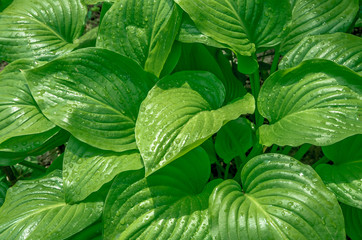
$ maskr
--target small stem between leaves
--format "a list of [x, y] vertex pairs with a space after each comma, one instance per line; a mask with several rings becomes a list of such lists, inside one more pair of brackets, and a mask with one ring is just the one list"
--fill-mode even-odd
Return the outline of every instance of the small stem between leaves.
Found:
[[271, 68], [270, 73], [271, 74], [275, 72], [277, 68], [279, 62], [280, 54], [280, 46], [276, 46], [278, 47], [275, 47], [275, 53]]
[[46, 168], [43, 167], [37, 164], [31, 163], [33, 162], [25, 161], [25, 160], [19, 163], [19, 164], [30, 168], [36, 170], [38, 170], [45, 173], [46, 172]]

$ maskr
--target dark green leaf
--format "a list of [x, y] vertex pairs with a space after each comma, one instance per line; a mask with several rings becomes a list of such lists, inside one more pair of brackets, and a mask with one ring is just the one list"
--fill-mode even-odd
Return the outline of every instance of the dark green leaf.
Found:
[[247, 163], [241, 172], [242, 188], [235, 180], [227, 180], [218, 185], [210, 196], [209, 205], [211, 232], [213, 239], [251, 239], [255, 240], [260, 239], [345, 239], [344, 221], [341, 209], [335, 197], [325, 186], [315, 171], [310, 167], [288, 156], [277, 154], [264, 154], [254, 158]]
[[2, 206], [5, 200], [6, 193], [8, 188], [9, 188], [9, 184], [6, 179], [6, 175], [1, 171], [3, 169], [0, 169], [0, 207]]
[[362, 239], [362, 227], [361, 229], [362, 223], [362, 210], [347, 205], [341, 204], [341, 207], [344, 215], [346, 231], [347, 235], [353, 240], [358, 240]]
[[155, 78], [143, 71], [141, 67], [129, 59], [111, 51], [97, 48], [87, 48], [78, 50], [55, 60], [41, 67], [26, 72], [29, 85], [34, 97], [45, 116], [59, 126], [70, 132], [73, 136], [90, 145], [98, 148], [120, 152], [136, 149], [134, 134], [134, 129], [139, 107], [149, 90], [154, 84]]
[[355, 134], [362, 133], [362, 123], [361, 119], [362, 109], [362, 77], [345, 67], [327, 60], [316, 59], [314, 60], [308, 60], [303, 62], [295, 68], [279, 71], [270, 76], [265, 82], [261, 89], [258, 101], [258, 108], [261, 114], [270, 121], [270, 125], [264, 125], [259, 128], [260, 138], [261, 143], [267, 146], [274, 144], [296, 146], [306, 143], [322, 146], [329, 145]]

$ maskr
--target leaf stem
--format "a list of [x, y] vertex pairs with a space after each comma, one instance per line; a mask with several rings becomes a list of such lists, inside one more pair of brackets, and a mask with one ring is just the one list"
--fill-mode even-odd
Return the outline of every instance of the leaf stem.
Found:
[[[252, 93], [255, 99], [255, 101], [257, 101], [260, 90], [260, 78], [259, 65], [258, 68], [254, 73], [249, 75], [250, 79], [251, 89], [252, 89]], [[255, 109], [255, 118], [256, 128], [260, 127], [263, 124], [264, 120], [262, 116], [260, 114], [257, 107]], [[256, 55], [254, 53], [254, 58], [257, 59]]]
[[2, 167], [1, 168], [3, 172], [4, 172], [7, 177], [8, 181], [12, 184], [10, 185], [14, 185], [16, 183], [17, 179], [15, 175], [10, 166], [4, 166]]
[[226, 166], [224, 174], [224, 179], [226, 180], [228, 177], [228, 175], [230, 167], [230, 161]]
[[322, 158], [317, 161], [317, 162], [312, 165], [312, 169], [313, 167], [315, 169], [318, 165], [323, 164], [328, 162], [330, 160], [325, 156], [322, 157]]
[[298, 160], [301, 160], [303, 156], [307, 153], [311, 146], [311, 144], [305, 144], [303, 145], [299, 148], [299, 149], [294, 155], [293, 157]]
[[278, 149], [279, 146], [275, 144], [274, 144], [271, 149], [270, 152], [271, 153], [276, 153]]
[[271, 68], [270, 73], [270, 75], [276, 71], [279, 61], [280, 55], [280, 45], [276, 47], [275, 48], [275, 52], [274, 57]]
[[38, 170], [45, 173], [46, 172], [46, 168], [43, 167], [37, 164], [31, 163], [33, 162], [25, 161], [25, 160], [19, 163], [19, 164], [30, 168], [36, 170]]
[[281, 152], [281, 154], [287, 155], [289, 153], [292, 148], [291, 146], [286, 146]]

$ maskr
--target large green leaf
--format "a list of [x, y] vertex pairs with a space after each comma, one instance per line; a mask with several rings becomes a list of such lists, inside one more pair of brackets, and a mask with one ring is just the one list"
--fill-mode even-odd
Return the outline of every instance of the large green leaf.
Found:
[[0, 0], [0, 12], [1, 12], [11, 4], [13, 0]]
[[112, 180], [118, 173], [130, 170], [136, 170], [143, 167], [142, 161], [140, 155], [137, 151], [132, 151], [120, 153], [102, 150], [90, 146], [72, 137], [69, 141], [65, 153], [63, 167], [63, 173], [65, 197], [67, 202], [75, 202], [83, 200], [92, 193], [100, 189], [102, 185]]
[[197, 148], [190, 152], [149, 177], [144, 178], [144, 170], [125, 172], [120, 174], [115, 180], [106, 199], [104, 214], [105, 227], [104, 233], [105, 239], [163, 239], [167, 240], [172, 239], [176, 240], [183, 239], [210, 239], [208, 224], [208, 199], [213, 187], [220, 181], [214, 181], [207, 184], [210, 174], [210, 164], [206, 152], [201, 148]]
[[298, 146], [305, 143], [310, 143], [316, 145], [323, 146], [332, 144], [354, 134], [362, 133], [362, 123], [361, 119], [362, 109], [362, 77], [345, 67], [327, 60], [317, 59], [315, 60], [308, 60], [303, 62], [295, 68], [279, 71], [270, 76], [263, 85], [258, 99], [258, 108], [261, 114], [269, 120], [270, 125], [264, 125], [259, 128], [260, 138], [261, 143], [268, 146], [273, 144], [282, 145]]
[[143, 71], [139, 65], [127, 58], [111, 51], [97, 48], [87, 48], [78, 50], [57, 59], [41, 67], [26, 72], [26, 76], [33, 95], [44, 115], [54, 123], [70, 132], [73, 136], [90, 145], [98, 148], [120, 152], [136, 149], [134, 134], [134, 129], [139, 107], [149, 90], [154, 84], [155, 78]]
[[56, 56], [70, 51], [78, 46], [72, 42], [79, 37], [83, 31], [87, 10], [80, 0], [61, 0], [57, 1], [49, 0], [14, 0], [12, 4], [3, 11], [0, 15], [0, 59], [10, 62], [22, 58], [47, 58]]
[[341, 209], [335, 197], [325, 186], [315, 171], [310, 167], [288, 156], [277, 154], [264, 154], [254, 158], [247, 163], [241, 172], [242, 188], [235, 180], [227, 180], [218, 185], [210, 196], [209, 205], [211, 232], [213, 239], [249, 239], [253, 240], [262, 239], [345, 239], [344, 221]]
[[9, 188], [9, 185], [6, 179], [6, 175], [1, 171], [0, 172], [0, 207], [2, 206], [5, 200], [6, 193], [8, 188]]
[[286, 53], [296, 45], [301, 42], [304, 37], [313, 35], [317, 35], [326, 33], [345, 32], [353, 22], [358, 10], [358, 0], [295, 0], [292, 14], [292, 20], [288, 27], [288, 34], [284, 39], [281, 45], [281, 49], [282, 53]]
[[353, 240], [358, 240], [362, 239], [362, 227], [361, 229], [362, 223], [362, 210], [347, 205], [341, 204], [341, 207], [344, 215], [346, 232], [349, 237]]
[[103, 231], [103, 225], [102, 218], [99, 219], [99, 220], [91, 225], [84, 229], [80, 232], [66, 239], [67, 240], [103, 240], [102, 229]]
[[175, 0], [191, 18], [202, 33], [211, 38], [227, 46], [238, 54], [242, 55], [251, 56], [258, 49], [264, 47], [271, 47], [277, 45], [281, 40], [281, 36], [283, 33], [283, 28], [290, 18], [291, 13], [289, 0], [269, 0], [259, 1], [237, 0]]
[[97, 202], [81, 203], [73, 205], [65, 204], [61, 171], [57, 170], [47, 176], [37, 180], [19, 181], [13, 187], [9, 189], [4, 203], [0, 210], [0, 226], [0, 239], [22, 239], [53, 240], [64, 239], [76, 233], [96, 221], [100, 216], [102, 212], [103, 202]]
[[339, 201], [354, 207], [362, 209], [362, 150], [361, 146], [362, 140], [362, 135], [355, 135], [329, 146], [323, 147], [322, 149], [324, 153], [329, 159], [333, 161], [334, 165], [322, 164], [317, 166], [316, 170], [323, 180], [326, 185], [336, 196]]
[[178, 32], [181, 21], [181, 16], [182, 12], [172, 0], [123, 0], [115, 3], [104, 17], [100, 27], [98, 40], [97, 41], [97, 46], [113, 50], [131, 58], [139, 63], [147, 71], [159, 76], [162, 70], [164, 64], [170, 52], [175, 38]]
[[225, 123], [238, 117], [242, 114], [253, 113], [255, 108], [254, 98], [249, 94], [223, 107], [221, 107], [225, 97], [225, 90], [221, 82], [213, 74], [206, 72], [193, 72], [179, 72], [160, 80], [157, 84], [149, 93], [146, 99], [142, 102], [136, 126], [136, 140], [143, 159], [147, 175], [159, 169], [199, 145], [220, 129]]
[[284, 56], [279, 65], [279, 69], [284, 69], [294, 67], [304, 60], [318, 58], [330, 60], [345, 66], [362, 75], [362, 39], [351, 34], [341, 33], [335, 33], [333, 34], [325, 34], [323, 35], [306, 37]]

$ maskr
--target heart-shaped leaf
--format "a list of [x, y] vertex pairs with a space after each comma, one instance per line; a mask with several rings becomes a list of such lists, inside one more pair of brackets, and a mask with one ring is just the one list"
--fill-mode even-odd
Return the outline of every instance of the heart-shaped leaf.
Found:
[[137, 151], [132, 151], [120, 153], [102, 150], [90, 146], [72, 137], [69, 141], [65, 153], [63, 167], [63, 173], [65, 197], [67, 202], [75, 202], [83, 200], [92, 193], [97, 191], [106, 183], [112, 180], [118, 173], [130, 170], [136, 170], [143, 167], [142, 161], [140, 155]]
[[142, 156], [147, 175], [159, 169], [199, 145], [220, 129], [225, 123], [238, 117], [242, 114], [252, 113], [255, 108], [254, 98], [249, 94], [223, 107], [221, 107], [225, 97], [225, 90], [221, 82], [213, 74], [206, 72], [195, 72], [179, 72], [160, 80], [157, 84], [149, 93], [146, 99], [142, 102], [136, 126], [136, 140]]
[[5, 216], [0, 219], [0, 239], [34, 239], [45, 240], [52, 239], [56, 240], [64, 239], [80, 231], [97, 220], [101, 215], [103, 206], [103, 202], [97, 202], [81, 203], [73, 205], [65, 204], [61, 171], [57, 170], [45, 177], [37, 180], [19, 181], [14, 186], [9, 189], [4, 203], [0, 210], [0, 216]]
[[362, 39], [351, 34], [341, 33], [336, 33], [332, 34], [325, 34], [323, 35], [306, 37], [284, 56], [279, 65], [279, 69], [284, 69], [294, 67], [304, 60], [313, 59], [317, 58], [330, 60], [345, 66], [362, 75]]
[[78, 50], [57, 59], [43, 66], [26, 72], [26, 77], [33, 95], [44, 115], [54, 123], [70, 132], [73, 136], [90, 145], [98, 148], [120, 152], [136, 149], [134, 134], [134, 129], [139, 107], [149, 90], [154, 84], [155, 78], [145, 72], [139, 65], [127, 58], [109, 50], [94, 48], [87, 48]]
[[187, 12], [198, 28], [202, 33], [227, 46], [238, 54], [242, 55], [251, 56], [258, 49], [264, 47], [271, 47], [277, 45], [280, 41], [284, 26], [290, 18], [291, 13], [289, 0], [270, 0], [258, 1], [236, 0], [175, 0], [185, 12]]
[[284, 39], [281, 45], [281, 52], [286, 53], [296, 45], [301, 42], [304, 37], [327, 33], [346, 32], [347, 30], [353, 22], [358, 10], [358, 0], [331, 0], [327, 1], [323, 0], [295, 0], [293, 5], [292, 20], [288, 27], [288, 34]]
[[220, 181], [214, 181], [207, 184], [210, 174], [210, 164], [206, 152], [201, 148], [197, 148], [178, 159], [156, 173], [144, 179], [144, 170], [124, 172], [120, 174], [115, 180], [106, 199], [104, 214], [105, 227], [104, 233], [105, 239], [172, 239], [176, 240], [183, 239], [209, 239], [208, 216], [208, 199], [213, 187]]
[[181, 21], [182, 12], [172, 0], [124, 0], [115, 2], [103, 19], [99, 31], [97, 46], [109, 49], [120, 53], [136, 61], [147, 71], [159, 76], [162, 70], [164, 64], [170, 52], [175, 38], [178, 32]]
[[362, 222], [362, 209], [358, 209], [344, 204], [340, 204], [344, 215], [346, 231], [347, 235], [353, 240], [357, 240], [362, 239], [362, 230], [361, 226]]
[[253, 127], [251, 122], [244, 118], [239, 118], [229, 122], [220, 129], [217, 134], [215, 141], [215, 149], [218, 155], [223, 159], [225, 163], [229, 163], [234, 158], [238, 156], [243, 155], [253, 146], [254, 139], [253, 134], [254, 134]]
[[362, 135], [355, 135], [329, 146], [323, 147], [322, 149], [324, 153], [329, 159], [333, 161], [334, 165], [322, 164], [317, 166], [316, 170], [323, 180], [326, 185], [337, 197], [339, 201], [354, 207], [362, 209], [362, 150], [361, 146], [362, 140]]
[[260, 138], [261, 143], [268, 146], [275, 144], [282, 146], [284, 145], [297, 146], [306, 143], [322, 146], [329, 145], [355, 134], [362, 133], [362, 123], [361, 119], [362, 109], [362, 77], [357, 74], [346, 67], [337, 64], [327, 60], [317, 59], [315, 60], [308, 60], [303, 62], [295, 68], [279, 71], [270, 76], [265, 82], [261, 89], [258, 100], [258, 108], [261, 114], [269, 120], [270, 125], [264, 125], [259, 128]]
[[213, 239], [321, 239], [345, 239], [344, 223], [341, 209], [335, 197], [325, 186], [315, 171], [310, 167], [288, 156], [277, 154], [264, 154], [251, 159], [244, 167], [241, 174], [242, 188], [235, 180], [227, 180], [218, 185], [210, 196], [209, 203], [210, 222]]
[[49, 0], [13, 0], [15, 1], [0, 14], [0, 59], [10, 62], [22, 58], [48, 58], [63, 54], [72, 51], [77, 45], [72, 42], [79, 37], [83, 30], [85, 22], [85, 18], [87, 11], [86, 6], [82, 4], [80, 0], [61, 0], [57, 1]]

